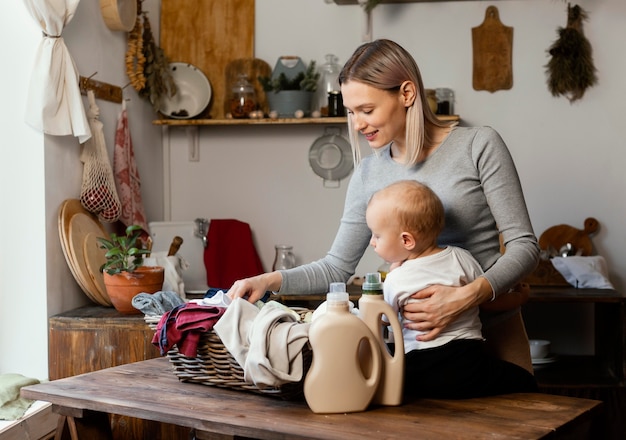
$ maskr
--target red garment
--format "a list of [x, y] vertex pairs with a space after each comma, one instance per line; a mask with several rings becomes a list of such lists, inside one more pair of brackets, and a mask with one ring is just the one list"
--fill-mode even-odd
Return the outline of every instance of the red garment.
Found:
[[257, 275], [265, 272], [253, 242], [251, 230], [249, 224], [233, 219], [211, 219], [207, 236], [207, 246], [204, 252], [204, 260], [207, 273], [207, 282], [209, 287], [229, 289], [236, 280]]
[[195, 303], [187, 303], [177, 307], [170, 311], [162, 315], [152, 340], [152, 344], [159, 347], [161, 355], [165, 355], [176, 344], [179, 352], [188, 357], [196, 357], [197, 353], [197, 348], [201, 334], [211, 330], [215, 324], [224, 313], [226, 309], [221, 307], [200, 305]]

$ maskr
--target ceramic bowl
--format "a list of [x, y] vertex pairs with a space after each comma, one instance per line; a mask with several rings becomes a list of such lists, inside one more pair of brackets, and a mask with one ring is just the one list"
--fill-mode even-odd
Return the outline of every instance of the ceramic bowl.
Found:
[[197, 116], [204, 111], [209, 104], [212, 96], [212, 88], [208, 79], [200, 69], [190, 64], [186, 63], [174, 62], [169, 65], [170, 72], [177, 87], [177, 93], [170, 97], [162, 97], [159, 106], [159, 111], [165, 116], [176, 119], [189, 119]]
[[547, 358], [550, 353], [550, 341], [544, 340], [533, 339], [529, 341], [530, 346], [530, 350], [532, 359], [538, 359]]

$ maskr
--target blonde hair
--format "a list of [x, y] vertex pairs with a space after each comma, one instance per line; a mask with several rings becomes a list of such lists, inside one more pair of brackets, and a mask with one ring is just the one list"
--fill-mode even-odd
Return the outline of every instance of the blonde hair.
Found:
[[[445, 122], [438, 119], [428, 104], [420, 71], [413, 57], [402, 47], [393, 41], [385, 39], [380, 39], [359, 46], [344, 66], [339, 75], [339, 85], [351, 81], [356, 81], [392, 93], [397, 93], [404, 82], [409, 81], [414, 82], [418, 96], [407, 110], [406, 115], [406, 165], [410, 166], [415, 165], [425, 144], [431, 142], [432, 133], [434, 128], [444, 128], [454, 126], [457, 122]], [[359, 163], [361, 158], [358, 139], [358, 130], [355, 129], [350, 115], [348, 119], [349, 135], [355, 164]]]
[[402, 180], [391, 184], [375, 193], [371, 198], [370, 202], [380, 198], [384, 198], [392, 203], [392, 207], [388, 213], [398, 224], [401, 230], [411, 233], [417, 239], [435, 242], [443, 229], [445, 222], [445, 213], [443, 205], [438, 196], [427, 186], [415, 180]]

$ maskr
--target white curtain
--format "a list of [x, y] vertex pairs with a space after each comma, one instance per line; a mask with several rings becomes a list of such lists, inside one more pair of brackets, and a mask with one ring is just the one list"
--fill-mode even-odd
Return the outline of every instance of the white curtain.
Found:
[[72, 19], [80, 0], [23, 0], [31, 15], [41, 27], [43, 36], [37, 52], [31, 78], [25, 119], [27, 124], [39, 131], [53, 135], [75, 135], [81, 144], [91, 137], [91, 134], [79, 88], [79, 73], [61, 35], [64, 28]]

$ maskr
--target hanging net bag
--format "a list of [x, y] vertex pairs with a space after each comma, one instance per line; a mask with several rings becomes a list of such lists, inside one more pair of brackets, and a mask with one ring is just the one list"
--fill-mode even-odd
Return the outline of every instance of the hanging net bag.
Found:
[[103, 125], [98, 118], [100, 109], [96, 106], [94, 93], [90, 89], [88, 96], [90, 106], [87, 114], [92, 134], [92, 137], [83, 144], [80, 159], [84, 163], [82, 185], [80, 199], [82, 206], [87, 210], [95, 214], [104, 222], [112, 223], [118, 220], [122, 212], [121, 204], [115, 186], [114, 178], [107, 152], [103, 132]]

